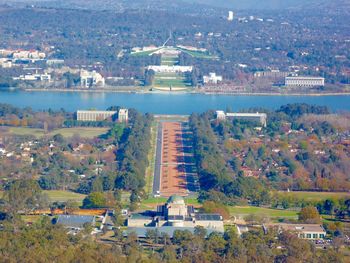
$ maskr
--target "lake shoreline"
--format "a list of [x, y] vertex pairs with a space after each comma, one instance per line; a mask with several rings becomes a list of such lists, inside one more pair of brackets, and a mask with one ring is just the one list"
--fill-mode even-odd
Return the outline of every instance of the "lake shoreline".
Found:
[[67, 92], [71, 93], [75, 92], [80, 93], [112, 93], [135, 94], [172, 94], [170, 95], [184, 94], [215, 95], [215, 96], [219, 95], [228, 96], [312, 96], [316, 97], [321, 96], [350, 96], [350, 92], [342, 92], [312, 93], [281, 93], [277, 92], [273, 93], [262, 92], [258, 93], [246, 92], [239, 92], [235, 93], [229, 92], [205, 92], [195, 91], [191, 92], [181, 91], [162, 91], [156, 90], [152, 91], [134, 90], [126, 90], [104, 89], [96, 89], [92, 90], [76, 89], [22, 89], [19, 91], [32, 92]]

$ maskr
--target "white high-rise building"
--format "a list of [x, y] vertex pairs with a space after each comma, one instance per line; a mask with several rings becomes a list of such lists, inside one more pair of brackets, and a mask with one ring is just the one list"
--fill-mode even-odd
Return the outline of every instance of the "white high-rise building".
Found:
[[229, 21], [233, 21], [234, 17], [234, 12], [233, 11], [229, 11], [227, 19]]

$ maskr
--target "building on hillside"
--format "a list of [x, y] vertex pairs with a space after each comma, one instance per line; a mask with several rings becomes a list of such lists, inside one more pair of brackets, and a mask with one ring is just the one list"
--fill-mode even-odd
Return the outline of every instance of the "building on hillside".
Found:
[[293, 232], [297, 234], [299, 238], [304, 239], [314, 240], [319, 239], [324, 239], [326, 235], [326, 232], [322, 225], [316, 224], [290, 224], [281, 223], [277, 224], [271, 224], [264, 226], [265, 231], [267, 228], [277, 227], [280, 232], [282, 231], [286, 231]]
[[174, 66], [160, 65], [162, 66], [156, 65], [152, 65], [147, 67], [147, 70], [152, 70], [157, 73], [179, 73], [192, 72], [193, 68], [192, 66]]
[[193, 206], [185, 204], [183, 197], [174, 195], [169, 198], [165, 204], [157, 207], [157, 211], [150, 211], [140, 214], [131, 214], [127, 221], [128, 230], [127, 233], [136, 232], [141, 237], [150, 229], [156, 230], [160, 233], [164, 232], [169, 234], [172, 238], [173, 231], [177, 230], [187, 230], [194, 231], [195, 227], [200, 226], [205, 228], [208, 232], [217, 232], [224, 233], [224, 227], [222, 215], [216, 214], [204, 214], [196, 213]]
[[44, 52], [40, 52], [36, 50], [18, 50], [13, 53], [12, 56], [15, 59], [19, 59], [19, 60], [23, 59], [27, 60], [28, 59], [36, 60], [45, 59], [46, 55]]
[[128, 122], [128, 109], [119, 109], [118, 116], [118, 122], [122, 123], [123, 122]]
[[227, 20], [229, 21], [233, 21], [234, 17], [234, 12], [233, 11], [229, 11], [228, 14]]
[[103, 87], [105, 84], [105, 78], [99, 73], [94, 70], [94, 71], [81, 70], [80, 72], [81, 86], [87, 88], [93, 87], [95, 86], [99, 86]]
[[216, 112], [216, 116], [217, 120], [221, 120], [219, 121], [224, 120], [226, 119], [226, 115], [224, 111], [219, 110], [217, 111]]
[[12, 60], [5, 58], [0, 58], [0, 67], [5, 68], [12, 68], [13, 65]]
[[299, 77], [285, 77], [285, 86], [290, 87], [310, 87], [321, 86], [325, 86], [325, 78], [321, 77], [301, 77], [297, 76]]
[[46, 62], [47, 65], [50, 66], [57, 66], [64, 65], [65, 61], [62, 59], [48, 59]]
[[217, 120], [234, 119], [240, 119], [256, 121], [260, 123], [263, 127], [266, 127], [267, 125], [267, 114], [265, 113], [226, 113], [223, 111], [218, 110], [217, 112], [216, 110], [216, 116]]
[[45, 81], [50, 82], [51, 80], [51, 75], [46, 73], [42, 74], [32, 74], [20, 75], [19, 77], [15, 77], [13, 78], [14, 80], [29, 81]]
[[286, 71], [272, 70], [270, 71], [258, 71], [254, 73], [254, 77], [257, 78], [271, 78], [275, 79], [280, 78], [284, 78], [291, 75], [291, 73]]
[[78, 110], [76, 114], [77, 120], [80, 121], [102, 121], [114, 116], [115, 115], [118, 113], [115, 111], [94, 111], [90, 110], [85, 111], [81, 110]]
[[206, 84], [218, 84], [218, 83], [223, 81], [223, 77], [221, 76], [217, 76], [216, 73], [209, 73], [209, 75], [207, 76], [203, 76], [203, 83]]

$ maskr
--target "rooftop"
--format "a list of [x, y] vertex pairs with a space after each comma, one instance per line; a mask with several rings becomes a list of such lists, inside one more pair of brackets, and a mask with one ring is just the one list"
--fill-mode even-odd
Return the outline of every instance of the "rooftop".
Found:
[[167, 204], [185, 204], [184, 198], [180, 196], [176, 195], [172, 195], [172, 197], [171, 195], [167, 201]]
[[61, 224], [67, 227], [82, 228], [86, 222], [92, 224], [94, 221], [94, 216], [88, 216], [70, 215], [59, 215], [57, 220], [57, 224]]

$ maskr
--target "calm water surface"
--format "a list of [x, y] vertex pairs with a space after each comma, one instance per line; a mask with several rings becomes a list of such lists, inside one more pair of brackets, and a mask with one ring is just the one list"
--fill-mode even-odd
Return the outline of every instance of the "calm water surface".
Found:
[[271, 109], [275, 109], [283, 105], [290, 103], [304, 103], [322, 105], [328, 106], [332, 111], [350, 111], [350, 96], [346, 95], [342, 96], [248, 96], [226, 95], [183, 94], [137, 94], [115, 93], [105, 93], [39, 92], [6, 91], [0, 91], [0, 103], [8, 103], [20, 107], [30, 106], [34, 109], [58, 109], [63, 108], [69, 111], [75, 111], [79, 109], [85, 109], [94, 108], [103, 110], [113, 105], [118, 105], [130, 108], [135, 108], [142, 112], [148, 112], [156, 114], [189, 114], [193, 112], [203, 112], [209, 109], [220, 109], [225, 110], [228, 106], [235, 111], [252, 107], [262, 107]]

